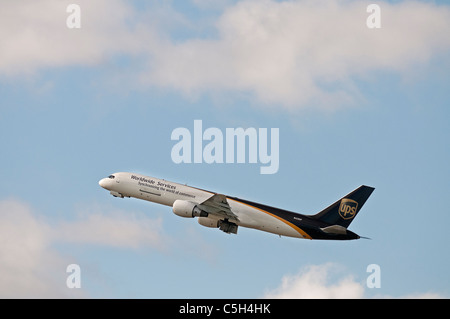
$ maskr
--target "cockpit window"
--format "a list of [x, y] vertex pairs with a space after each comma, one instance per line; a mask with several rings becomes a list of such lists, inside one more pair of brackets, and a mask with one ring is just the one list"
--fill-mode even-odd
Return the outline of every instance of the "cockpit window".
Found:
[[109, 175], [108, 178], [113, 179], [116, 177], [113, 175]]

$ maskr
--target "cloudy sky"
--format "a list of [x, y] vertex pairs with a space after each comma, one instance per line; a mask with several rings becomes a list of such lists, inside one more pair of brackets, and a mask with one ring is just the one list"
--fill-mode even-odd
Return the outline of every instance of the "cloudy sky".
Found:
[[[187, 298], [357, 298], [450, 297], [450, 261], [448, 252], [450, 213], [447, 203], [450, 187], [449, 111], [450, 55], [450, 7], [446, 1], [264, 1], [193, 0], [189, 1], [59, 0], [0, 0], [0, 297]], [[200, 226], [195, 220], [176, 217], [168, 207], [133, 199], [116, 199], [99, 187], [98, 180], [117, 171], [129, 171], [174, 181], [306, 214], [314, 214], [363, 183], [377, 188], [349, 229], [372, 240], [330, 242], [293, 239], [241, 228], [236, 236]], [[274, 174], [260, 175], [260, 163], [173, 163], [171, 132], [181, 126], [193, 132], [194, 120], [202, 120], [203, 128], [279, 128], [279, 170]], [[380, 7], [381, 28], [367, 28], [367, 6], [373, 2]], [[79, 264], [81, 288], [67, 287], [68, 265]], [[372, 288], [367, 285], [370, 264], [380, 268], [380, 288]], [[77, 17], [67, 8], [74, 2], [80, 10]], [[79, 27], [69, 28], [73, 21], [80, 22]]]

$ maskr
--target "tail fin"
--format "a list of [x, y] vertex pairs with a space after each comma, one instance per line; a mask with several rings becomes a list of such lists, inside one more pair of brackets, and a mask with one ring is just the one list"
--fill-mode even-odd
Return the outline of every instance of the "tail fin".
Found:
[[363, 185], [353, 191], [328, 207], [323, 210], [312, 217], [313, 218], [331, 225], [338, 225], [347, 228], [374, 190], [375, 188]]

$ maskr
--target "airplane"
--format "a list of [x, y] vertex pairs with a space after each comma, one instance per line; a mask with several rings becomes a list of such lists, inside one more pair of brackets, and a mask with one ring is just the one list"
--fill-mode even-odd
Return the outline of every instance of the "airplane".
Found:
[[128, 172], [118, 172], [100, 180], [99, 185], [110, 192], [114, 197], [125, 198], [136, 198], [172, 207], [173, 213], [181, 217], [190, 218], [196, 217], [200, 225], [212, 228], [217, 228], [228, 234], [236, 234], [239, 226], [263, 231], [283, 236], [308, 239], [333, 240], [350, 240], [362, 238], [360, 236], [347, 229], [375, 188], [362, 185], [321, 211], [314, 215], [305, 215], [230, 196], [156, 178]]

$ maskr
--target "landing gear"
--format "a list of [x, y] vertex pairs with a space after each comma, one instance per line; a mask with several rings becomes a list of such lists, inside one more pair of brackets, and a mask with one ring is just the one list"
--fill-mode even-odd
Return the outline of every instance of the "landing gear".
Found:
[[228, 221], [228, 219], [224, 219], [226, 220], [220, 220], [218, 224], [219, 225], [219, 229], [229, 234], [230, 233], [237, 234], [238, 225], [234, 223]]
[[115, 197], [124, 198], [124, 195], [115, 191], [110, 191], [110, 194]]

